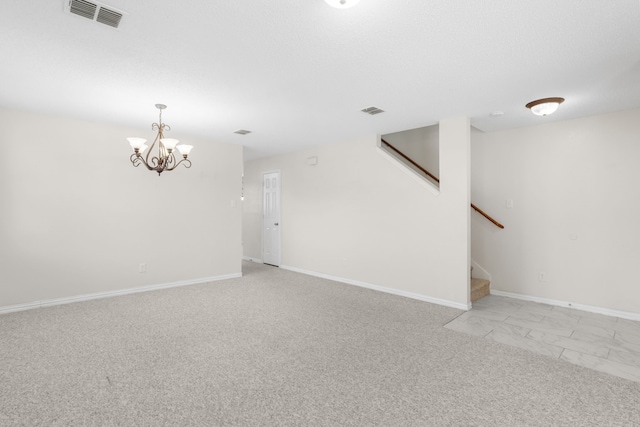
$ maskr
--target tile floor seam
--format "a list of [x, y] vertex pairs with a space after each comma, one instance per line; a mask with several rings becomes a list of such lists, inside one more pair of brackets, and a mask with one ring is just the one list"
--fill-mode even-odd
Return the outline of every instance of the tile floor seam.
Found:
[[564, 352], [565, 348], [561, 346], [559, 346], [552, 344], [544, 343], [546, 344], [553, 347], [556, 347], [562, 350], [560, 352], [555, 358], [555, 359], [559, 360], [561, 354]]
[[[640, 360], [640, 340], [636, 340], [636, 331], [640, 331], [640, 322], [630, 321], [621, 322], [619, 318], [585, 312], [559, 310], [553, 315], [544, 315], [552, 312], [557, 307], [551, 307], [547, 310], [543, 304], [530, 305], [513, 302], [507, 297], [493, 297], [489, 295], [475, 311], [494, 313], [493, 318], [473, 315], [474, 308], [468, 311], [468, 317], [463, 319], [454, 319], [451, 323], [457, 320], [457, 325], [466, 324], [470, 326], [458, 327], [460, 331], [533, 352], [587, 368], [635, 381], [640, 381]], [[466, 322], [475, 317], [479, 319], [478, 323]], [[488, 331], [489, 331], [479, 336], [477, 332]], [[499, 321], [495, 317], [505, 317]], [[540, 326], [535, 329], [530, 326]]]

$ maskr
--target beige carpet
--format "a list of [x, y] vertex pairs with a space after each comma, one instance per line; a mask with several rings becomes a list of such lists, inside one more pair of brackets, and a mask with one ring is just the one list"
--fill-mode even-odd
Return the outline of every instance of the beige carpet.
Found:
[[0, 319], [0, 426], [455, 426], [640, 426], [640, 384], [443, 328], [461, 311], [255, 264], [246, 263], [244, 278], [2, 315]]

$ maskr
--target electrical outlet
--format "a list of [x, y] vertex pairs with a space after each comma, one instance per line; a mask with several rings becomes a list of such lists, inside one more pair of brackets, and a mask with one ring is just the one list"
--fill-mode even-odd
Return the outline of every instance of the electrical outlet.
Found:
[[146, 263], [140, 263], [139, 266], [139, 273], [146, 273]]
[[538, 280], [541, 282], [546, 282], [547, 277], [545, 272], [540, 271], [538, 275]]

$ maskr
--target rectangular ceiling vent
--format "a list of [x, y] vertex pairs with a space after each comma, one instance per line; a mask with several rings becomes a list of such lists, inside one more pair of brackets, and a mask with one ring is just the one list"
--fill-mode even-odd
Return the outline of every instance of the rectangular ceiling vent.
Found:
[[375, 107], [371, 106], [373, 107], [368, 107], [361, 110], [363, 112], [370, 115], [375, 115], [384, 112], [385, 111], [377, 107]]
[[69, 0], [66, 9], [70, 13], [110, 26], [114, 28], [118, 28], [124, 13], [116, 9], [98, 2], [92, 2], [85, 0]]
[[97, 9], [97, 5], [96, 4], [81, 0], [71, 0], [69, 4], [70, 6], [70, 12], [77, 15], [90, 19], [94, 19], [95, 14]]
[[106, 8], [100, 7], [98, 14], [96, 18], [96, 21], [113, 27], [118, 28], [121, 19], [123, 15], [122, 14]]

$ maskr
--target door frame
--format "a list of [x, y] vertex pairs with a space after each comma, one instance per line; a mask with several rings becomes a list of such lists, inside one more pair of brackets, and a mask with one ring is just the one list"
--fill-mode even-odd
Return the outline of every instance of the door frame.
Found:
[[[282, 214], [281, 209], [282, 205], [281, 201], [282, 197], [282, 174], [280, 169], [262, 171], [261, 214], [262, 212], [261, 235], [261, 254], [263, 263], [265, 263], [264, 250], [265, 237], [264, 216], [264, 192], [265, 194], [264, 179], [265, 175], [273, 173], [278, 173], [278, 191], [279, 195], [277, 203], [278, 205], [278, 221], [281, 225], [281, 218]], [[278, 267], [280, 266], [282, 258], [282, 249], [281, 226], [279, 224], [277, 229], [278, 241]]]

